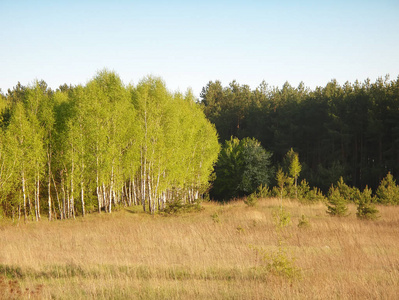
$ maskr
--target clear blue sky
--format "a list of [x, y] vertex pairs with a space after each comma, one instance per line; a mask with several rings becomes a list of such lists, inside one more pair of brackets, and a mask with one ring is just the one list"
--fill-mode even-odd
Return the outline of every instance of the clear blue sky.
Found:
[[390, 74], [393, 80], [399, 75], [399, 0], [381, 1], [265, 1], [256, 0], [234, 1], [179, 1], [175, 0], [141, 1], [59, 1], [55, 0], [47, 1], [0, 0], [0, 87], [4, 93], [19, 82], [24, 85], [31, 84], [34, 79], [44, 79], [50, 87], [55, 88], [62, 84], [84, 84], [94, 76], [97, 71], [105, 68], [118, 72], [125, 84], [136, 83], [145, 76], [150, 74], [162, 77], [171, 91], [184, 91], [191, 86], [196, 96], [209, 81], [220, 80], [226, 86], [234, 79], [255, 89], [264, 79], [269, 85], [281, 87], [286, 80], [296, 87], [302, 80], [307, 87], [323, 86], [332, 79], [337, 79], [340, 84], [369, 78], [373, 81], [378, 77]]

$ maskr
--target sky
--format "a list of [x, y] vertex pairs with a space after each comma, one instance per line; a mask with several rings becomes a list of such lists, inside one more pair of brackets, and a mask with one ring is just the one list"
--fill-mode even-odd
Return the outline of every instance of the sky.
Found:
[[136, 84], [147, 75], [162, 77], [171, 92], [184, 92], [190, 87], [198, 98], [201, 90], [210, 81], [220, 80], [225, 87], [234, 80], [255, 89], [263, 80], [271, 86], [281, 87], [287, 81], [295, 88], [301, 82], [313, 90], [316, 86], [324, 86], [334, 78], [342, 85], [346, 82], [363, 81], [369, 78], [373, 81], [388, 74], [393, 81], [399, 74], [399, 0], [361, 1], [306, 1], [231, 0], [227, 1], [210, 0], [106, 1], [73, 0], [67, 1], [46, 1], [0, 0], [0, 88], [4, 94], [19, 82], [23, 85], [30, 85], [36, 80], [44, 80], [53, 90], [65, 83], [69, 85], [85, 84], [101, 70], [106, 69], [116, 72], [125, 84]]

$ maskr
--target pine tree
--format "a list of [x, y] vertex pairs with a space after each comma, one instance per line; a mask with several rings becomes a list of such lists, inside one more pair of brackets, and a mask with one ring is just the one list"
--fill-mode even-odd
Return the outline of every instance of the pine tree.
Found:
[[357, 207], [357, 217], [360, 219], [374, 220], [374, 219], [378, 218], [377, 213], [378, 215], [378, 210], [373, 203], [372, 192], [372, 190], [366, 186], [366, 187], [361, 194]]
[[354, 197], [353, 193], [353, 189], [350, 188], [344, 181], [342, 175], [337, 182], [337, 187], [342, 198], [347, 202], [355, 200], [352, 198]]
[[328, 196], [327, 213], [333, 216], [337, 216], [342, 217], [347, 215], [347, 212], [348, 208], [345, 200], [341, 195], [337, 187], [331, 186]]
[[290, 152], [286, 155], [289, 157], [291, 157], [291, 162], [289, 168], [289, 173], [294, 180], [295, 192], [295, 198], [298, 199], [298, 183], [297, 185], [298, 178], [300, 174], [302, 167], [299, 161], [299, 157], [297, 153], [294, 152], [292, 148], [291, 148]]
[[281, 168], [279, 168], [276, 174], [276, 179], [279, 192], [280, 199], [281, 203], [284, 196], [285, 190], [285, 186], [288, 180], [287, 176], [286, 175]]
[[396, 183], [396, 182], [393, 178], [392, 174], [389, 171], [386, 176], [381, 182], [379, 186], [376, 191], [376, 197], [378, 202], [384, 204], [398, 205], [399, 203], [399, 187]]

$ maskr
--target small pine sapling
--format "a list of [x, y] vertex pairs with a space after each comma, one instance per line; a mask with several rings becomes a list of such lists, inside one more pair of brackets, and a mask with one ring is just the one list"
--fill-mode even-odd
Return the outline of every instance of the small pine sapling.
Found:
[[389, 171], [386, 176], [381, 182], [380, 186], [377, 188], [376, 193], [376, 197], [378, 202], [384, 204], [388, 204], [395, 205], [399, 204], [399, 187], [396, 183], [391, 173]]
[[258, 201], [258, 199], [256, 193], [253, 193], [248, 196], [244, 198], [244, 202], [247, 206], [252, 207], [256, 206], [256, 205]]
[[347, 216], [347, 212], [348, 208], [345, 200], [341, 195], [338, 189], [332, 186], [331, 187], [329, 191], [327, 207], [327, 213], [331, 215], [332, 216], [338, 216], [340, 217]]
[[361, 194], [360, 198], [358, 202], [357, 210], [357, 214], [356, 214], [359, 219], [372, 220], [376, 220], [379, 216], [377, 215], [379, 211], [378, 210], [373, 203], [372, 192], [372, 190], [366, 186], [366, 187]]

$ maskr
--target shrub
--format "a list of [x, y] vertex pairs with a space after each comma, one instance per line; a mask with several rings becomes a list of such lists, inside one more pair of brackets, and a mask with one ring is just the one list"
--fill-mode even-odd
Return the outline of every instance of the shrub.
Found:
[[197, 212], [202, 210], [201, 204], [200, 200], [195, 201], [192, 203], [186, 203], [185, 205], [181, 199], [177, 199], [167, 203], [165, 208], [163, 211], [164, 214], [168, 214], [171, 215], [189, 212]]
[[282, 207], [280, 208], [275, 210], [272, 214], [274, 223], [278, 230], [279, 229], [289, 226], [291, 222], [291, 214]]
[[387, 204], [398, 205], [399, 203], [399, 188], [396, 184], [395, 180], [394, 180], [392, 175], [389, 171], [385, 178], [381, 181], [380, 186], [377, 188], [376, 193], [376, 198], [379, 203], [383, 204]]
[[341, 195], [338, 188], [331, 186], [330, 191], [329, 189], [327, 208], [327, 213], [333, 216], [338, 216], [343, 217], [341, 216], [346, 216], [347, 214], [348, 207], [347, 206], [346, 201]]
[[323, 201], [326, 199], [325, 198], [321, 191], [316, 186], [311, 189], [306, 179], [303, 179], [298, 187], [298, 199], [302, 202], [307, 202], [314, 203], [319, 201]]
[[298, 196], [299, 200], [307, 200], [308, 196], [310, 192], [310, 187], [306, 179], [303, 179], [298, 187]]
[[176, 200], [168, 202], [165, 209], [164, 210], [165, 213], [170, 214], [175, 214], [180, 212], [183, 210], [184, 206], [183, 201], [182, 203], [181, 199], [176, 199]]
[[305, 215], [302, 215], [301, 218], [298, 223], [298, 227], [301, 228], [308, 228], [310, 227], [310, 223], [308, 219]]
[[211, 217], [215, 224], [216, 223], [220, 223], [220, 219], [218, 214], [216, 211], [215, 213], [211, 215]]
[[260, 262], [262, 267], [266, 268], [267, 271], [275, 275], [285, 277], [289, 279], [300, 278], [300, 269], [295, 266], [295, 259], [289, 256], [285, 247], [280, 243], [278, 249], [275, 251], [268, 251], [261, 247], [255, 247], [250, 244], [250, 248], [254, 250], [258, 259]]
[[267, 198], [270, 194], [270, 192], [268, 186], [266, 185], [261, 184], [257, 189], [256, 194], [258, 198]]
[[353, 193], [354, 189], [348, 186], [344, 181], [342, 176], [338, 179], [337, 186], [336, 186], [340, 194], [341, 198], [342, 198], [347, 202], [353, 201]]
[[361, 194], [361, 196], [358, 202], [357, 211], [357, 217], [361, 219], [373, 220], [378, 218], [378, 212], [379, 212], [375, 207], [373, 203], [372, 192], [371, 188], [370, 190], [366, 185], [366, 187]]
[[281, 168], [277, 170], [276, 177], [277, 186], [273, 187], [272, 194], [273, 196], [278, 197], [282, 200], [284, 198], [291, 198], [295, 197], [295, 191], [293, 183], [294, 183], [294, 179], [285, 174]]
[[258, 199], [255, 193], [254, 193], [244, 198], [244, 203], [248, 206], [252, 207], [256, 206], [256, 205], [258, 201]]

